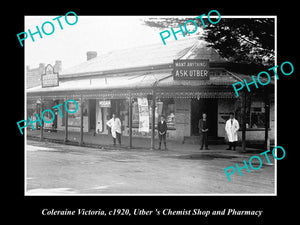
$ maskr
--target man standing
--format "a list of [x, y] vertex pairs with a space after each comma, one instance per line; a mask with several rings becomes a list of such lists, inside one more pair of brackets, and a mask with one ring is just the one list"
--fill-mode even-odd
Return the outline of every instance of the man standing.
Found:
[[166, 143], [166, 138], [167, 126], [164, 116], [160, 116], [160, 121], [159, 121], [157, 126], [159, 139], [159, 151], [161, 148], [161, 144], [162, 140], [163, 140], [165, 148], [165, 150], [167, 150]]
[[113, 143], [115, 147], [116, 144], [116, 139], [118, 139], [118, 142], [120, 146], [121, 144], [121, 122], [119, 118], [117, 118], [115, 114], [112, 114], [112, 118], [108, 121], [107, 122], [106, 124], [111, 128], [111, 132], [113, 139]]
[[231, 150], [232, 146], [233, 148], [234, 152], [235, 151], [236, 145], [237, 140], [238, 142], [238, 137], [237, 132], [239, 129], [239, 125], [238, 121], [234, 118], [234, 113], [231, 112], [230, 114], [230, 118], [226, 121], [225, 130], [227, 134], [229, 143], [229, 147], [225, 150]]
[[208, 130], [207, 117], [206, 113], [203, 113], [202, 115], [202, 119], [200, 119], [198, 125], [200, 136], [200, 143], [201, 145], [200, 150], [204, 149], [203, 148], [204, 145], [205, 147], [205, 149], [208, 150], [208, 139], [207, 134]]

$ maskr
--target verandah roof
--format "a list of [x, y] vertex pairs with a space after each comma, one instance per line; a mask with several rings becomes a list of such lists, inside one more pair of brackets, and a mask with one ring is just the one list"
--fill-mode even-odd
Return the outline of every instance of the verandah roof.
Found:
[[76, 96], [81, 94], [85, 96], [100, 98], [113, 97], [112, 95], [122, 97], [122, 96], [126, 97], [130, 93], [134, 95], [151, 94], [153, 89], [157, 90], [157, 95], [164, 95], [168, 97], [174, 96], [181, 97], [211, 96], [207, 93], [214, 93], [213, 96], [222, 98], [223, 97], [233, 97], [234, 92], [226, 89], [230, 86], [237, 80], [226, 72], [218, 75], [210, 75], [210, 80], [174, 80], [172, 74], [171, 70], [164, 71], [150, 72], [146, 71], [124, 76], [118, 76], [96, 77], [74, 80], [61, 80], [59, 86], [42, 88], [41, 86], [27, 89], [27, 96], [47, 96], [60, 97], [68, 95]]
[[[43, 88], [40, 86], [28, 89], [26, 89], [28, 97], [41, 96], [49, 97], [80, 96], [95, 98], [108, 98], [127, 97], [129, 94], [137, 96], [151, 94], [154, 88], [158, 96], [173, 97], [203, 97], [232, 98], [236, 97], [231, 84], [244, 79], [250, 81], [251, 77], [240, 74], [232, 73], [221, 68], [211, 68], [210, 80], [174, 80], [172, 74], [172, 63], [174, 59], [208, 59], [214, 63], [226, 62], [213, 49], [206, 47], [204, 42], [195, 38], [175, 41], [169, 44], [168, 47], [155, 44], [131, 49], [127, 49], [101, 55], [63, 72], [60, 76], [59, 86]], [[167, 67], [159, 68], [155, 66], [167, 63]], [[212, 72], [217, 69], [217, 73]]]

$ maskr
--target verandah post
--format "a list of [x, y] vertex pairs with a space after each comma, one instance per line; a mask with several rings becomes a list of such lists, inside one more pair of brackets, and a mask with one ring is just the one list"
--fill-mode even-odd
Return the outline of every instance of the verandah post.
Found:
[[264, 96], [265, 118], [264, 117], [265, 121], [265, 131], [264, 146], [265, 150], [269, 149], [270, 148], [269, 143], [269, 139], [268, 134], [269, 128], [270, 112], [270, 108], [269, 93], [268, 89], [265, 88], [263, 92], [264, 92]]
[[[43, 136], [43, 129], [44, 123], [43, 119], [41, 119], [41, 123], [42, 123], [40, 127], [40, 141], [42, 141], [44, 137]], [[41, 117], [43, 110], [43, 99], [41, 95], [40, 99], [41, 98], [40, 108], [39, 113], [39, 118], [42, 118], [42, 115]]]
[[243, 91], [242, 104], [242, 152], [245, 152], [246, 150], [246, 91]]
[[152, 110], [152, 119], [151, 134], [151, 150], [155, 150], [155, 105], [156, 105], [155, 101], [156, 95], [154, 90], [152, 90], [152, 108], [151, 106]]
[[132, 100], [131, 91], [129, 94], [129, 148], [132, 148]]
[[82, 146], [83, 144], [83, 105], [84, 107], [83, 98], [81, 94], [80, 101], [80, 134], [79, 145]]
[[[65, 125], [65, 133], [64, 142], [65, 144], [68, 140], [68, 114], [67, 110], [64, 110]], [[67, 97], [64, 99], [64, 103], [66, 103], [67, 99]]]

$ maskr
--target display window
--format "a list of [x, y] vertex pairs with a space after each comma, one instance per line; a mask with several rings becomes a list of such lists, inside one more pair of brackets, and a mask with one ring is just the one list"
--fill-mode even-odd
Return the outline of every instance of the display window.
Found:
[[[264, 129], [265, 127], [265, 106], [263, 101], [256, 100], [252, 100], [252, 102], [250, 98], [248, 99], [247, 99], [245, 112], [246, 114], [245, 118], [246, 120], [246, 128], [249, 129], [257, 129], [261, 128]], [[236, 119], [240, 122], [242, 121], [242, 106], [241, 101], [237, 101], [236, 109], [235, 114]]]
[[[157, 125], [158, 122], [161, 115], [163, 115], [166, 119], [168, 129], [175, 129], [175, 106], [174, 99], [159, 99], [156, 101], [155, 118], [155, 124]], [[134, 99], [132, 106], [133, 106], [132, 111], [132, 118], [133, 122], [132, 124], [133, 128], [138, 128], [139, 126], [139, 112], [138, 103], [136, 99]], [[149, 118], [150, 127], [152, 127], [152, 109], [151, 104], [152, 106], [152, 100], [148, 100]]]

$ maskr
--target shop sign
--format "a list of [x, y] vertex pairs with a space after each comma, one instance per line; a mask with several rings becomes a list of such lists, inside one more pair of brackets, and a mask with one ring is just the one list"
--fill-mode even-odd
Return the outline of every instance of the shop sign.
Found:
[[207, 59], [184, 59], [180, 60], [174, 60], [173, 63], [173, 79], [176, 80], [209, 80], [209, 60]]
[[52, 87], [59, 86], [59, 77], [58, 73], [54, 72], [54, 67], [52, 65], [48, 64], [45, 69], [45, 74], [42, 74], [41, 76], [42, 88], [48, 87]]
[[110, 108], [111, 106], [111, 101], [109, 100], [99, 100], [99, 107], [106, 108]]

